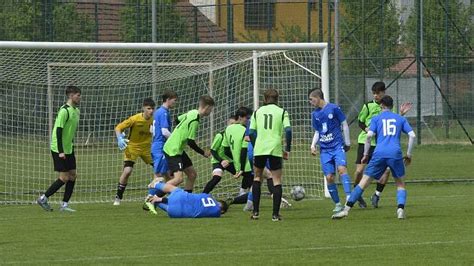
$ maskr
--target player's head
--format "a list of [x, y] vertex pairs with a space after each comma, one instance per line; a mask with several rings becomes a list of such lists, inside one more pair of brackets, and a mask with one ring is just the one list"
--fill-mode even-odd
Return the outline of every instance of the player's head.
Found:
[[218, 203], [220, 207], [220, 212], [221, 214], [225, 214], [227, 211], [229, 207], [229, 204], [226, 202], [222, 200], [218, 200]]
[[381, 104], [382, 109], [387, 109], [391, 110], [393, 107], [393, 99], [392, 97], [388, 95], [384, 95], [381, 99], [380, 102], [380, 106]]
[[153, 113], [155, 106], [155, 102], [150, 98], [145, 98], [143, 102], [142, 108], [144, 117], [147, 119], [151, 117]]
[[385, 83], [380, 81], [374, 83], [371, 90], [372, 90], [374, 100], [379, 103], [380, 103], [381, 98], [385, 95], [386, 88], [385, 85]]
[[242, 106], [237, 109], [235, 117], [240, 123], [245, 124], [249, 118], [251, 114], [251, 110], [249, 108]]
[[277, 104], [278, 102], [279, 94], [277, 90], [273, 89], [268, 89], [264, 91], [264, 104]]
[[72, 104], [77, 105], [80, 103], [81, 97], [81, 91], [78, 87], [71, 85], [66, 87], [66, 95], [68, 98], [68, 102], [69, 100]]
[[229, 117], [227, 121], [227, 125], [230, 125], [236, 123], [237, 120], [236, 117], [233, 115]]
[[324, 100], [324, 94], [321, 89], [317, 88], [310, 92], [309, 97], [310, 103], [314, 106], [319, 106], [322, 100]]
[[215, 104], [214, 99], [211, 97], [207, 95], [204, 95], [199, 98], [199, 108], [198, 110], [200, 115], [203, 116], [208, 116], [212, 111]]
[[176, 102], [178, 97], [176, 92], [175, 92], [171, 90], [166, 90], [162, 95], [162, 100], [163, 104], [164, 104], [169, 108], [173, 108]]

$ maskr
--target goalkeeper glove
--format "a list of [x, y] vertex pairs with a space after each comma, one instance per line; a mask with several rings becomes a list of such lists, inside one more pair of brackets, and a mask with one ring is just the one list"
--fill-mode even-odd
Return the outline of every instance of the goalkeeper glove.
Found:
[[129, 140], [125, 138], [125, 134], [123, 133], [121, 133], [118, 137], [117, 135], [118, 146], [120, 150], [124, 150], [128, 145]]

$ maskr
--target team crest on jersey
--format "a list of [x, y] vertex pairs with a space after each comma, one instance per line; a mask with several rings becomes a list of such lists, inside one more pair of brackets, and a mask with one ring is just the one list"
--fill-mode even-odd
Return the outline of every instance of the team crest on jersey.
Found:
[[333, 114], [331, 112], [329, 115], [328, 113], [328, 118], [331, 119], [333, 119]]

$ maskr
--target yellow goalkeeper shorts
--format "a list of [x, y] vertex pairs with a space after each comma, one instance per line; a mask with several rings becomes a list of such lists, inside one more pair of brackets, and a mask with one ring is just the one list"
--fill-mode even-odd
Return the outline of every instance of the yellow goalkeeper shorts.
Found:
[[151, 149], [143, 149], [127, 147], [124, 152], [124, 161], [127, 161], [136, 162], [137, 158], [139, 157], [147, 164], [152, 164]]

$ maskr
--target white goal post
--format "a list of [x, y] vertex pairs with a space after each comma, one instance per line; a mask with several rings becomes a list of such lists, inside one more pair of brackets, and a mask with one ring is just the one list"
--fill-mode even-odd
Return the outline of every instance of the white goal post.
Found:
[[[152, 97], [160, 106], [162, 93], [166, 88], [178, 92], [178, 107], [170, 112], [173, 118], [185, 111], [196, 108], [199, 96], [209, 93], [216, 101], [215, 110], [210, 117], [202, 120], [198, 136], [200, 146], [209, 147], [214, 134], [225, 128], [227, 118], [241, 105], [256, 109], [261, 104], [263, 91], [268, 87], [276, 88], [281, 94], [279, 104], [289, 112], [293, 128], [294, 143], [290, 160], [284, 163], [284, 194], [288, 194], [293, 185], [303, 185], [308, 197], [321, 198], [325, 192], [319, 159], [311, 156], [309, 151], [312, 135], [310, 119], [311, 106], [308, 102], [308, 92], [317, 86], [329, 98], [329, 72], [327, 43], [240, 43], [226, 44], [214, 43], [202, 44], [180, 43], [92, 43], [6, 42], [0, 41], [0, 91], [4, 97], [0, 97], [0, 143], [0, 172], [5, 173], [0, 179], [0, 204], [15, 203], [30, 203], [57, 177], [53, 170], [49, 148], [50, 132], [58, 109], [65, 101], [64, 89], [68, 85], [75, 85], [82, 89], [81, 118], [75, 141], [77, 162], [78, 180], [72, 202], [106, 202], [112, 200], [121, 171], [123, 155], [116, 147], [113, 131], [116, 124], [139, 111], [143, 98]], [[152, 177], [152, 168], [141, 162], [137, 162], [125, 193], [124, 200], [142, 200], [145, 193], [145, 187]], [[200, 192], [205, 184], [211, 177], [211, 161], [188, 151], [199, 174], [195, 191]], [[214, 192], [219, 196], [237, 193], [240, 184], [230, 176], [225, 176]], [[58, 193], [52, 201], [59, 201], [62, 193]]]

